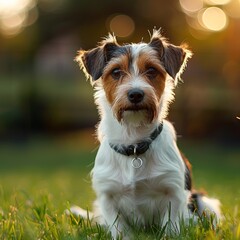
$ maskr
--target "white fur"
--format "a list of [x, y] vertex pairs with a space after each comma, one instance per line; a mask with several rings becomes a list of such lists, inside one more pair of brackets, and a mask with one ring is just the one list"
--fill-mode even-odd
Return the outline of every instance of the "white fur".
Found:
[[[93, 187], [97, 196], [99, 216], [95, 215], [100, 223], [105, 223], [110, 229], [114, 238], [117, 238], [118, 234], [128, 230], [128, 221], [144, 226], [150, 224], [158, 224], [164, 226], [169, 219], [168, 213], [169, 205], [171, 203], [171, 213], [170, 218], [173, 224], [178, 226], [179, 218], [187, 219], [190, 215], [187, 206], [190, 192], [184, 190], [184, 178], [185, 170], [183, 161], [179, 151], [176, 145], [176, 135], [173, 127], [168, 121], [164, 120], [162, 133], [152, 143], [149, 150], [140, 156], [143, 161], [143, 166], [138, 169], [134, 169], [131, 164], [132, 156], [128, 157], [117, 153], [109, 146], [109, 142], [117, 144], [132, 144], [137, 142], [150, 135], [162, 119], [159, 113], [159, 118], [147, 125], [133, 128], [119, 123], [112, 112], [109, 104], [106, 99], [105, 94], [101, 86], [98, 86], [95, 96], [96, 102], [101, 114], [101, 121], [98, 127], [98, 134], [101, 144], [96, 157], [94, 167], [92, 171], [92, 177]], [[168, 97], [172, 100], [173, 95], [170, 88], [164, 93], [163, 98]], [[72, 209], [76, 214], [76, 208]], [[82, 210], [79, 211], [80, 215], [82, 215]], [[160, 107], [162, 108], [163, 102]]]
[[[134, 169], [131, 164], [132, 157], [127, 157], [117, 153], [109, 147], [108, 138], [106, 135], [102, 141], [95, 162], [94, 168], [92, 172], [93, 187], [96, 192], [103, 218], [108, 226], [114, 225], [111, 230], [115, 238], [116, 236], [116, 229], [120, 231], [127, 228], [126, 219], [135, 223], [138, 223], [144, 226], [152, 223], [165, 225], [169, 218], [168, 213], [169, 202], [171, 205], [171, 221], [178, 226], [179, 217], [188, 218], [189, 214], [187, 206], [189, 194], [184, 188], [184, 164], [181, 157], [175, 142], [175, 134], [171, 124], [165, 120], [163, 130], [159, 137], [153, 142], [150, 148], [145, 154], [141, 155], [143, 162], [143, 166], [138, 169]], [[124, 134], [121, 137], [131, 139], [132, 134], [127, 137], [127, 133], [122, 129]], [[119, 130], [124, 127], [120, 125]], [[132, 139], [133, 143], [136, 140]]]
[[[140, 226], [146, 226], [150, 224], [158, 224], [163, 227], [170, 219], [172, 224], [179, 230], [179, 219], [187, 220], [191, 215], [189, 212], [188, 207], [190, 192], [185, 189], [185, 166], [183, 160], [176, 144], [176, 135], [172, 124], [164, 119], [168, 112], [168, 105], [174, 98], [173, 90], [174, 86], [174, 81], [167, 77], [164, 91], [158, 105], [158, 116], [150, 123], [146, 121], [146, 111], [141, 111], [137, 112], [131, 111], [125, 111], [123, 115], [124, 121], [120, 122], [115, 118], [114, 107], [108, 102], [100, 79], [95, 88], [95, 99], [101, 118], [98, 128], [98, 138], [100, 142], [100, 146], [95, 160], [95, 164], [91, 174], [93, 187], [97, 196], [93, 214], [86, 214], [83, 209], [76, 207], [69, 209], [74, 213], [84, 217], [88, 216], [94, 219], [100, 223], [108, 226], [114, 239], [123, 234], [126, 238], [131, 222]], [[117, 153], [110, 147], [109, 143], [116, 144], [134, 144], [150, 136], [150, 135], [163, 120], [163, 129], [160, 135], [151, 143], [150, 147], [144, 154], [140, 155], [144, 165], [137, 169], [133, 168], [131, 161], [134, 156], [127, 156]], [[122, 97], [120, 93], [124, 92], [125, 90], [137, 87], [145, 91], [154, 91], [151, 86], [138, 75], [138, 70], [135, 61], [141, 51], [153, 51], [147, 44], [132, 44], [133, 66], [133, 70], [132, 77], [127, 84], [120, 85], [118, 89], [117, 96], [115, 102], [121, 101]]]
[[208, 216], [212, 214], [215, 215], [214, 224], [216, 225], [222, 218], [221, 212], [220, 209], [221, 204], [219, 200], [214, 198], [210, 198], [205, 196], [199, 196], [197, 199], [198, 209], [198, 213], [200, 216], [204, 215]]

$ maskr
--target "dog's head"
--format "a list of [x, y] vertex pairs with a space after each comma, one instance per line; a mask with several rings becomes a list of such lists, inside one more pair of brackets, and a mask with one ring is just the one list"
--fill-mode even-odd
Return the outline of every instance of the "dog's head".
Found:
[[[120, 122], [127, 123], [134, 122], [138, 125], [145, 123], [149, 123], [158, 118], [161, 111], [161, 105], [164, 108], [163, 97], [167, 79], [171, 78], [170, 81], [176, 85], [185, 66], [188, 58], [191, 57], [191, 53], [186, 46], [175, 46], [167, 42], [161, 35], [159, 31], [154, 30], [149, 43], [128, 44], [121, 46], [118, 44], [115, 37], [111, 35], [107, 38], [97, 47], [88, 51], [80, 50], [76, 59], [85, 72], [87, 76], [91, 78], [93, 82], [97, 80], [101, 82], [101, 85], [104, 90], [106, 98], [111, 107], [115, 117]], [[169, 101], [169, 99], [165, 99], [164, 101]]]

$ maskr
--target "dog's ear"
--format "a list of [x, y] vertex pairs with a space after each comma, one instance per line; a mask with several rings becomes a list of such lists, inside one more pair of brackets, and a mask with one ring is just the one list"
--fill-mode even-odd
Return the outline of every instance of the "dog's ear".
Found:
[[176, 84], [178, 80], [186, 65], [187, 61], [192, 55], [191, 51], [188, 49], [186, 45], [177, 46], [170, 44], [160, 35], [159, 31], [154, 31], [150, 42], [149, 45], [155, 49], [159, 54], [160, 59], [167, 73], [175, 80], [175, 84]]
[[82, 68], [88, 78], [90, 76], [92, 80], [96, 80], [100, 78], [102, 76], [103, 70], [107, 63], [112, 58], [113, 54], [115, 51], [119, 46], [116, 41], [115, 37], [111, 35], [111, 40], [110, 38], [110, 34], [109, 37], [103, 41], [101, 42], [100, 46], [97, 47], [88, 51], [80, 50], [75, 60], [79, 63], [80, 67]]
[[175, 84], [176, 84], [185, 68], [186, 67], [187, 61], [192, 55], [192, 53], [185, 47], [187, 46], [177, 46], [170, 44], [169, 44], [165, 46], [165, 52], [162, 60], [165, 68], [169, 75], [175, 80]]

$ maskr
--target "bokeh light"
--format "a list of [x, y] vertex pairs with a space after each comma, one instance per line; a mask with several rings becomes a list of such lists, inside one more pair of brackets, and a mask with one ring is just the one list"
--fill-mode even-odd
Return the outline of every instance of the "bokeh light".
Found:
[[207, 3], [213, 5], [224, 5], [228, 4], [231, 0], [205, 0], [206, 2]]
[[18, 14], [10, 15], [2, 18], [1, 21], [1, 26], [2, 32], [6, 34], [7, 35], [14, 35], [18, 33], [19, 33], [20, 30], [26, 17], [26, 15], [24, 14], [20, 14], [20, 13]]
[[232, 0], [230, 3], [225, 6], [224, 5], [224, 9], [228, 16], [232, 17], [233, 18], [240, 18], [240, 0]]
[[227, 28], [231, 18], [240, 18], [240, 0], [198, 0], [194, 1], [188, 0], [179, 0], [180, 5], [182, 10], [186, 15], [186, 20], [189, 26], [189, 31], [191, 35], [197, 38], [199, 38], [195, 36], [207, 36], [205, 33], [209, 32], [211, 35], [211, 33], [225, 30]]
[[189, 0], [180, 0], [180, 4], [182, 8], [185, 13], [191, 13], [199, 11], [203, 6], [203, 1], [201, 0], [193, 0], [195, 1]]
[[135, 24], [133, 20], [133, 19], [126, 15], [115, 15], [110, 19], [109, 24], [110, 31], [114, 33], [116, 36], [124, 38], [129, 36], [134, 32], [135, 28]]
[[35, 11], [35, 17], [28, 21], [29, 11], [34, 8], [35, 4], [36, 4], [35, 0], [0, 0], [0, 29], [2, 33], [6, 36], [14, 36], [20, 32], [21, 32], [25, 25], [33, 24], [36, 21], [37, 17], [36, 18], [37, 15]]
[[0, 14], [3, 15], [1, 14], [5, 15], [10, 13], [11, 14], [15, 14], [26, 8], [32, 0], [0, 0]]
[[217, 7], [209, 7], [200, 12], [199, 13], [199, 19], [200, 23], [202, 23], [205, 28], [212, 31], [220, 31], [224, 29], [226, 27], [228, 22], [227, 17], [224, 11], [221, 9]]

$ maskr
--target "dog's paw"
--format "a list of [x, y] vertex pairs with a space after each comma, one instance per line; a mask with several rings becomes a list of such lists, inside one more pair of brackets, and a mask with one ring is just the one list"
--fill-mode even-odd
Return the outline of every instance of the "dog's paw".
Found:
[[70, 207], [70, 209], [65, 210], [65, 212], [68, 216], [69, 215], [73, 214], [75, 216], [79, 216], [85, 219], [92, 219], [93, 217], [93, 213], [92, 213], [89, 211], [83, 209], [77, 206], [74, 206]]

